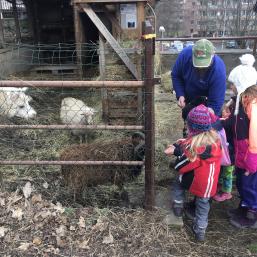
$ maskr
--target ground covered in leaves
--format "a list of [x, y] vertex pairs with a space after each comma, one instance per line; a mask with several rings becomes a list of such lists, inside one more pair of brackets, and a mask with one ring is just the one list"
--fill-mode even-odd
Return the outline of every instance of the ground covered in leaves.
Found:
[[[225, 212], [228, 207], [224, 204], [219, 205], [215, 204], [211, 213], [207, 239], [205, 243], [201, 244], [195, 242], [190, 229], [190, 221], [185, 220], [185, 226], [181, 228], [168, 226], [163, 221], [166, 214], [163, 210], [157, 209], [151, 213], [139, 208], [135, 209], [114, 207], [110, 208], [84, 207], [73, 207], [65, 206], [59, 202], [52, 202], [50, 195], [44, 193], [55, 187], [55, 181], [45, 182], [41, 185], [35, 181], [22, 182], [23, 187], [18, 187], [16, 191], [10, 192], [6, 190], [0, 193], [0, 257], [24, 256], [28, 257], [33, 256], [71, 256], [75, 257], [84, 256], [184, 256], [192, 257], [207, 256], [225, 256], [229, 257], [256, 256], [256, 244], [257, 236], [255, 230], [238, 230], [229, 225]], [[234, 203], [229, 203], [230, 207]]]

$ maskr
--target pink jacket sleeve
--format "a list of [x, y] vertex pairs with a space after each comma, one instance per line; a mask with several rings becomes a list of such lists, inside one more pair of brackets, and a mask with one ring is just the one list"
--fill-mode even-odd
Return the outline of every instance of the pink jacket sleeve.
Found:
[[257, 103], [255, 99], [254, 102], [252, 102], [247, 110], [247, 114], [250, 121], [249, 130], [249, 144], [247, 152], [245, 156], [245, 166], [247, 170], [251, 173], [255, 173], [257, 170]]

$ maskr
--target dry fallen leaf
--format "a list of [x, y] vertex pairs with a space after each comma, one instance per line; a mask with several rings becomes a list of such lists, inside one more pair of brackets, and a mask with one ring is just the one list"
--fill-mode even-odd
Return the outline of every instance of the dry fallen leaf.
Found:
[[103, 242], [101, 243], [108, 244], [112, 244], [114, 241], [114, 239], [111, 233], [108, 234], [110, 235], [103, 238]]
[[80, 228], [85, 228], [86, 227], [85, 222], [85, 221], [84, 217], [80, 216], [78, 224]]
[[30, 196], [32, 192], [32, 187], [30, 182], [27, 182], [23, 188], [22, 189], [23, 193], [25, 198], [28, 199]]
[[6, 235], [5, 234], [8, 230], [8, 228], [2, 227], [0, 227], [0, 238], [2, 238]]
[[35, 204], [39, 202], [42, 202], [42, 195], [40, 194], [35, 194], [37, 195], [33, 195], [31, 199], [33, 205], [34, 204]]
[[103, 221], [104, 220], [98, 219], [96, 224], [92, 227], [92, 230], [98, 230], [102, 232], [103, 231], [107, 229], [108, 225], [108, 223]]
[[78, 247], [82, 249], [90, 249], [90, 247], [88, 245], [89, 239], [87, 240], [85, 240], [79, 243]]
[[39, 237], [35, 237], [33, 240], [33, 244], [37, 245], [37, 246], [41, 244], [42, 242], [42, 241]]
[[28, 250], [29, 246], [30, 248], [30, 243], [21, 243], [21, 245], [17, 248], [20, 250], [24, 251]]
[[75, 231], [76, 230], [75, 226], [71, 225], [69, 229], [71, 230], [69, 231]]
[[47, 182], [44, 182], [43, 185], [43, 186], [46, 190], [49, 186]]
[[12, 211], [12, 218], [17, 218], [19, 221], [22, 220], [23, 212], [21, 208], [18, 208], [10, 210]]
[[56, 233], [58, 237], [64, 237], [67, 231], [67, 230], [66, 226], [62, 225], [60, 225], [60, 227], [56, 229]]
[[66, 246], [66, 242], [63, 240], [58, 236], [56, 238], [56, 242], [58, 247], [65, 247]]
[[53, 205], [53, 208], [58, 211], [58, 212], [63, 213], [65, 212], [65, 208], [62, 207], [61, 203], [57, 202], [56, 205]]
[[4, 198], [0, 198], [0, 206], [3, 206], [1, 207], [5, 206], [5, 199]]

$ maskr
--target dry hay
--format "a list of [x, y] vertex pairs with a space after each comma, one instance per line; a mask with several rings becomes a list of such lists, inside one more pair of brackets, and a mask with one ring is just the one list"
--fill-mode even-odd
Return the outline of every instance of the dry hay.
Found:
[[[122, 165], [116, 166], [112, 165], [88, 166], [71, 165], [67, 166], [62, 166], [62, 172], [66, 186], [73, 190], [76, 195], [81, 195], [85, 187], [95, 185], [105, 184], [109, 182], [113, 183], [121, 187], [125, 181], [127, 181], [133, 178], [136, 172], [135, 167], [133, 167]], [[60, 160], [79, 161], [83, 160], [98, 161], [132, 161], [134, 157], [134, 148], [130, 138], [116, 141], [104, 140], [88, 144], [74, 145], [64, 149], [60, 156]]]
[[160, 43], [156, 43], [155, 53], [154, 58], [154, 75], [160, 76], [161, 74], [161, 60], [160, 47]]
[[164, 91], [165, 92], [172, 92], [173, 85], [172, 87], [171, 72], [169, 71], [167, 72], [162, 74], [161, 77], [161, 84], [162, 88]]

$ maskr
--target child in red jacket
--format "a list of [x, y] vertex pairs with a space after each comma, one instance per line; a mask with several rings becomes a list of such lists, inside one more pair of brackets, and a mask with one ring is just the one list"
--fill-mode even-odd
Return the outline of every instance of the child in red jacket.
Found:
[[[173, 186], [173, 211], [176, 216], [182, 216], [185, 194], [185, 187], [196, 197], [195, 204], [195, 217], [192, 229], [195, 235], [196, 240], [201, 241], [205, 240], [205, 233], [208, 223], [208, 215], [210, 208], [209, 199], [216, 193], [219, 174], [220, 170], [221, 150], [220, 140], [218, 134], [212, 127], [212, 114], [208, 108], [203, 105], [199, 105], [190, 111], [187, 118], [187, 123], [189, 135], [185, 140], [179, 140], [177, 144], [171, 145], [166, 149], [165, 153], [169, 156], [173, 154], [178, 157], [174, 168], [179, 171], [179, 175], [176, 179]], [[185, 183], [185, 180], [190, 181], [189, 183]], [[192, 175], [192, 179], [189, 179], [190, 175]]]

